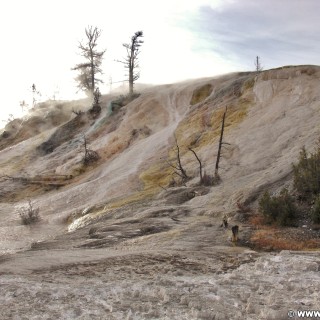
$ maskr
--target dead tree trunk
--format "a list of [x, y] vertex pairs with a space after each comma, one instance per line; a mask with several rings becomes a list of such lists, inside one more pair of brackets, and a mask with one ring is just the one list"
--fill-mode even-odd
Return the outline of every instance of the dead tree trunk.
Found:
[[263, 69], [260, 61], [260, 57], [258, 56], [256, 56], [255, 64], [256, 70], [257, 73], [261, 72]]
[[168, 161], [166, 161], [171, 167], [175, 169], [174, 174], [178, 175], [182, 180], [182, 182], [186, 182], [189, 178], [189, 177], [186, 172], [182, 165], [180, 155], [180, 148], [177, 141], [176, 137], [175, 136], [176, 148], [176, 158], [177, 164], [175, 165]]
[[227, 111], [227, 106], [226, 109], [223, 115], [222, 122], [221, 130], [220, 135], [218, 151], [216, 162], [215, 169], [215, 177], [218, 177], [219, 164], [221, 156], [221, 150], [223, 142], [223, 135], [224, 131], [225, 119]]
[[201, 160], [199, 158], [194, 150], [189, 147], [188, 149], [194, 154], [199, 163], [199, 168], [200, 180], [200, 184], [204, 183], [203, 182], [202, 166]]
[[84, 159], [86, 159], [88, 155], [87, 142], [85, 135], [83, 136], [84, 140], [84, 153], [85, 151]]
[[188, 179], [187, 173], [186, 172], [182, 165], [180, 155], [180, 150], [176, 137], [175, 138], [176, 145], [177, 151], [177, 158], [178, 168], [182, 175], [184, 179]]

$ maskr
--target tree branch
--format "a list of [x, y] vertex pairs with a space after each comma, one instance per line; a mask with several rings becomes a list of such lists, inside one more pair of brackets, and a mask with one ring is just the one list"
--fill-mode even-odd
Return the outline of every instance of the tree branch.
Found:
[[188, 149], [194, 154], [199, 163], [199, 168], [200, 180], [200, 184], [202, 184], [203, 180], [202, 168], [202, 164], [201, 161], [196, 153], [193, 149], [189, 147]]

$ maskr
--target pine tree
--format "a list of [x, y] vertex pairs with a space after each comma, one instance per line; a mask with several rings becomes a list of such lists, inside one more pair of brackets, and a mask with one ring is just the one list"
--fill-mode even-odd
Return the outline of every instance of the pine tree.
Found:
[[138, 56], [140, 52], [140, 47], [143, 42], [143, 41], [139, 39], [144, 36], [142, 31], [137, 31], [132, 37], [130, 43], [126, 43], [122, 45], [126, 48], [127, 54], [126, 59], [125, 57], [123, 61], [117, 61], [123, 63], [126, 69], [128, 69], [129, 93], [131, 95], [133, 95], [133, 89], [135, 81], [140, 78], [140, 72], [138, 71], [139, 67], [138, 60]]
[[102, 80], [97, 78], [97, 74], [102, 73], [101, 67], [103, 56], [106, 50], [100, 51], [97, 50], [98, 40], [101, 34], [101, 30], [96, 27], [90, 26], [85, 29], [86, 39], [86, 43], [80, 42], [78, 47], [81, 51], [81, 55], [87, 60], [83, 63], [78, 64], [71, 70], [78, 70], [79, 72], [78, 76], [76, 77], [76, 81], [78, 81], [78, 86], [79, 90], [85, 91], [88, 96], [93, 96], [94, 91], [97, 84], [103, 82]]

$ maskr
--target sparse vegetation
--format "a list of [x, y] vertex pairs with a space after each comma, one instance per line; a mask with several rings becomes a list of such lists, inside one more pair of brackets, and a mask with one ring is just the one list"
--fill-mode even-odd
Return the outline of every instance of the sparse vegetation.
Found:
[[320, 195], [318, 195], [312, 208], [311, 213], [311, 217], [313, 222], [319, 224], [320, 224]]
[[[195, 151], [195, 150], [190, 147], [198, 143], [191, 141], [190, 146], [188, 150], [192, 152], [199, 164], [200, 185], [209, 186], [213, 186], [219, 184], [221, 180], [219, 173], [218, 174], [219, 168], [219, 164], [221, 157], [222, 146], [230, 144], [223, 141], [223, 133], [224, 133], [227, 108], [226, 108], [222, 116], [222, 122], [220, 132], [218, 151], [215, 167], [215, 172], [214, 176], [204, 173], [203, 175], [203, 165], [199, 157]], [[167, 164], [174, 169], [173, 175], [179, 176], [182, 181], [178, 182], [173, 178], [169, 185], [170, 186], [182, 185], [186, 183], [190, 178], [187, 174], [185, 169], [182, 166], [181, 162], [180, 149], [175, 135], [176, 147], [176, 163], [172, 163], [171, 161], [167, 161]], [[201, 139], [198, 134], [196, 140]]]
[[271, 196], [267, 190], [262, 197], [259, 202], [259, 206], [260, 210], [266, 218], [268, 223], [275, 223], [281, 226], [288, 226], [292, 224], [297, 212], [297, 209], [294, 203], [293, 197], [289, 194], [288, 189], [284, 188], [280, 192], [279, 196]]
[[34, 208], [32, 204], [31, 200], [28, 200], [28, 205], [19, 209], [19, 215], [23, 224], [26, 225], [34, 224], [40, 220], [39, 209], [40, 208]]
[[265, 228], [256, 230], [250, 239], [255, 249], [272, 250], [307, 250], [318, 249], [320, 244], [319, 240], [317, 239], [306, 237], [302, 242], [300, 237], [305, 237], [305, 234], [302, 234], [303, 230], [295, 228], [287, 228], [288, 232], [284, 233], [282, 229], [273, 228]]
[[84, 138], [84, 151], [85, 153], [83, 159], [83, 163], [84, 165], [88, 165], [98, 161], [100, 157], [99, 158], [99, 154], [95, 151], [87, 148], [87, 141], [85, 135]]
[[308, 155], [306, 150], [304, 146], [300, 152], [299, 161], [296, 165], [293, 165], [294, 181], [294, 187], [297, 191], [299, 195], [302, 199], [308, 200], [312, 199], [320, 193], [320, 146], [318, 146], [316, 151]]
[[303, 215], [303, 211], [309, 212], [304, 219], [315, 223], [320, 223], [320, 146], [319, 143], [315, 151], [309, 154], [308, 154], [304, 146], [300, 152], [298, 164], [293, 164], [293, 173], [294, 179], [293, 184], [295, 192], [294, 197], [290, 195], [287, 189], [283, 189], [278, 196], [271, 196], [267, 190], [259, 201], [260, 211], [265, 217], [268, 223], [276, 222], [278, 224], [282, 226], [292, 225], [295, 218], [299, 215]]

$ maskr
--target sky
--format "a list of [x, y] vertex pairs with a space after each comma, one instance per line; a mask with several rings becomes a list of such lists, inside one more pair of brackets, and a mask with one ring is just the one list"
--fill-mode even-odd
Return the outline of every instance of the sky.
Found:
[[118, 0], [114, 1], [102, 0], [11, 0], [0, 2], [1, 75], [0, 127], [4, 126], [11, 113], [15, 118], [21, 115], [20, 102], [24, 100], [32, 106], [32, 96], [31, 87], [33, 83], [41, 94], [37, 99], [42, 101], [50, 99], [75, 99], [84, 97], [83, 93], [77, 93], [75, 78], [77, 73], [70, 68], [83, 61], [78, 46], [79, 42], [85, 40], [85, 28], [91, 25], [99, 28], [102, 32], [98, 42], [100, 50], [106, 49], [102, 67], [104, 84], [100, 85], [100, 91], [107, 94], [111, 88], [121, 85], [126, 78], [123, 65], [115, 61], [125, 57], [125, 49], [121, 44], [130, 42], [131, 37], [136, 31], [143, 30], [144, 36], [139, 60], [140, 68], [140, 83], [159, 84], [176, 82], [194, 78], [209, 77], [232, 72], [254, 70], [254, 57], [259, 56], [263, 68], [268, 69], [285, 65], [312, 64], [320, 65], [320, 21], [318, 17], [320, 10], [320, 1], [316, 0], [163, 0], [159, 1], [147, 0]]

